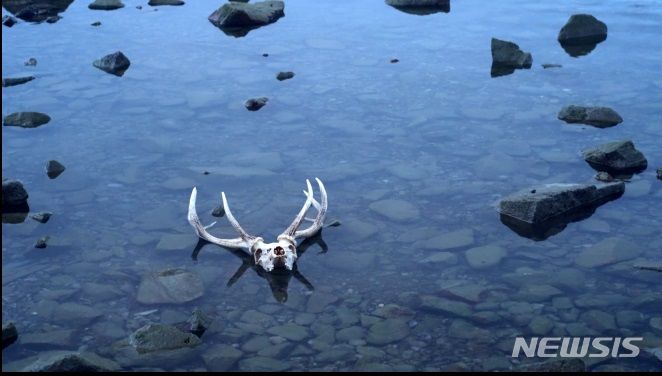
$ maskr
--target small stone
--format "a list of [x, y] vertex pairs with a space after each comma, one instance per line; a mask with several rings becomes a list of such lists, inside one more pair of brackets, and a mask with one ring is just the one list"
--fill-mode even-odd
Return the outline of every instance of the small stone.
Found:
[[399, 59], [392, 59], [391, 58], [390, 63], [398, 63], [399, 61]]
[[159, 324], [147, 324], [134, 332], [130, 337], [129, 344], [135, 348], [138, 353], [144, 353], [167, 350], [171, 350], [199, 346], [202, 342], [198, 337], [190, 333], [186, 333], [172, 326]]
[[267, 57], [270, 55], [267, 53], [263, 53], [262, 55], [263, 57]]
[[556, 68], [560, 68], [563, 66], [560, 64], [542, 64], [542, 67], [545, 69]]
[[203, 295], [204, 291], [204, 286], [202, 280], [197, 275], [182, 269], [168, 269], [155, 273], [151, 273], [144, 277], [138, 289], [137, 298], [138, 302], [144, 304], [156, 304], [160, 303], [179, 304], [185, 303], [196, 299]]
[[424, 242], [422, 246], [427, 249], [442, 250], [446, 250], [464, 247], [472, 245], [474, 242], [474, 231], [470, 228], [466, 228], [439, 235], [432, 238]]
[[2, 325], [2, 347], [3, 349], [16, 341], [18, 337], [18, 332], [13, 322], [11, 322]]
[[277, 75], [277, 80], [281, 81], [290, 79], [294, 77], [296, 75], [292, 72], [288, 71], [289, 72], [279, 72]]
[[450, 12], [450, 0], [385, 0], [386, 4], [408, 14], [421, 15], [427, 15], [440, 12], [446, 13]]
[[25, 66], [36, 66], [37, 64], [37, 60], [34, 58], [30, 58], [25, 62]]
[[265, 97], [260, 97], [258, 98], [252, 98], [246, 101], [244, 105], [250, 111], [257, 111], [267, 104], [269, 98]]
[[211, 324], [212, 320], [200, 309], [196, 308], [192, 313], [191, 317], [187, 321], [190, 325], [190, 332], [194, 334], [199, 337], [204, 333]]
[[135, 7], [137, 8], [135, 9], [142, 10], [143, 7], [140, 5], [139, 5]]
[[48, 176], [50, 179], [54, 179], [58, 177], [59, 175], [65, 171], [65, 166], [63, 165], [59, 162], [55, 160], [50, 160], [46, 165], [46, 172]]
[[227, 344], [220, 344], [211, 348], [205, 353], [202, 356], [208, 371], [217, 372], [223, 372], [231, 370], [237, 362], [243, 356], [243, 352]]
[[35, 128], [48, 123], [51, 119], [48, 115], [38, 112], [16, 112], [18, 113], [13, 113], [7, 116], [3, 119], [3, 126], [15, 126], [25, 128]]
[[19, 85], [26, 83], [35, 79], [35, 77], [33, 76], [24, 76], [26, 77], [7, 78], [3, 78], [2, 81], [2, 87], [9, 87]]
[[575, 260], [577, 265], [589, 268], [598, 267], [624, 261], [637, 257], [641, 252], [640, 248], [634, 243], [619, 237], [611, 237], [603, 240], [591, 247], [579, 253]]
[[369, 205], [369, 208], [377, 213], [386, 217], [394, 221], [409, 221], [417, 218], [420, 216], [420, 212], [418, 208], [409, 202], [399, 199], [388, 199], [374, 202]]
[[608, 128], [619, 124], [624, 121], [621, 116], [614, 110], [608, 107], [593, 107], [570, 105], [562, 108], [557, 117], [567, 123], [579, 123], [594, 126], [600, 128]]
[[658, 168], [656, 171], [656, 175], [658, 180], [662, 180], [662, 168]]
[[119, 9], [124, 7], [124, 4], [119, 0], [95, 0], [94, 2], [88, 5], [88, 8], [94, 10], [112, 10]]
[[595, 179], [599, 181], [606, 182], [612, 182], [615, 180], [613, 176], [608, 173], [609, 172], [600, 171], [595, 175]]
[[97, 27], [102, 25], [103, 24], [99, 21], [96, 21], [92, 23], [91, 22], [91, 26], [93, 26]]
[[502, 247], [495, 245], [488, 245], [486, 246], [472, 248], [466, 251], [465, 255], [469, 265], [475, 268], [488, 268], [499, 264], [502, 258], [506, 256], [507, 252]]
[[293, 323], [289, 323], [287, 324], [281, 325], [270, 328], [267, 332], [270, 334], [279, 336], [295, 342], [299, 342], [305, 339], [309, 336], [308, 330], [304, 327]]
[[47, 243], [49, 238], [50, 237], [46, 236], [37, 240], [37, 241], [34, 246], [35, 248], [42, 249], [47, 247]]
[[93, 66], [108, 73], [121, 77], [126, 71], [130, 65], [130, 61], [121, 51], [117, 51], [117, 52], [107, 55], [93, 62]]
[[462, 317], [470, 317], [473, 312], [470, 305], [460, 301], [452, 300], [431, 295], [425, 295], [420, 298], [422, 299], [420, 308], [423, 310], [444, 315], [452, 315]]
[[646, 169], [648, 164], [646, 158], [640, 151], [636, 149], [632, 141], [628, 140], [610, 142], [584, 151], [583, 154], [585, 160], [590, 166], [599, 171], [605, 171], [614, 174], [619, 174], [637, 173]]
[[223, 217], [225, 214], [225, 210], [223, 206], [224, 205], [219, 205], [211, 212], [212, 216], [217, 217]]
[[18, 23], [17, 19], [14, 17], [9, 15], [5, 15], [2, 19], [2, 24], [7, 27], [11, 27], [10, 28], [17, 23]]
[[402, 340], [408, 336], [410, 332], [410, 328], [407, 324], [406, 320], [400, 319], [385, 319], [387, 320], [380, 321], [371, 326], [367, 338], [367, 343], [374, 345], [384, 345]]
[[180, 6], [185, 4], [185, 2], [181, 0], [149, 0], [148, 5], [153, 6]]
[[535, 316], [531, 321], [528, 326], [529, 330], [530, 330], [531, 334], [536, 335], [542, 336], [548, 333], [552, 330], [555, 325], [553, 321], [548, 318], [544, 316]]

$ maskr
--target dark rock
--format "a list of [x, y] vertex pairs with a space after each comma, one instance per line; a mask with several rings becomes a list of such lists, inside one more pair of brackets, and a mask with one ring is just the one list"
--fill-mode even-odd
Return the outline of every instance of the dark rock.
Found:
[[572, 359], [553, 359], [548, 361], [535, 363], [523, 363], [514, 368], [513, 371], [518, 372], [586, 372], [586, 366], [583, 360], [578, 358], [574, 358]]
[[619, 197], [624, 193], [625, 185], [622, 181], [608, 184], [593, 185], [577, 184], [548, 184], [525, 189], [511, 195], [501, 200], [499, 204], [500, 220], [519, 235], [537, 240], [542, 240], [560, 232], [570, 223], [590, 217], [597, 208], [603, 204]]
[[276, 22], [280, 18], [284, 16], [284, 1], [264, 1], [255, 3], [228, 2], [212, 13], [208, 18], [211, 23], [222, 30], [227, 34], [237, 37], [245, 36], [250, 30]]
[[288, 71], [289, 72], [279, 72], [277, 75], [277, 80], [281, 81], [293, 78], [296, 75], [292, 72]]
[[124, 6], [124, 4], [120, 1], [122, 0], [95, 0], [94, 2], [88, 5], [88, 8], [94, 10], [113, 10], [117, 9], [125, 7]]
[[47, 223], [52, 215], [52, 213], [50, 212], [41, 212], [34, 214], [30, 217], [36, 221], [44, 224]]
[[542, 64], [542, 66], [544, 69], [555, 68], [560, 68], [563, 66], [560, 64]]
[[130, 61], [122, 52], [118, 51], [117, 52], [107, 55], [93, 62], [94, 66], [108, 73], [121, 77], [130, 66]]
[[2, 185], [2, 212], [13, 212], [9, 209], [27, 207], [27, 200], [29, 196], [23, 185], [20, 181], [16, 180], [11, 180], [3, 180]]
[[2, 79], [2, 87], [7, 87], [19, 85], [26, 83], [36, 78], [33, 76], [25, 76], [27, 77], [7, 78]]
[[185, 2], [181, 0], [149, 0], [148, 5], [153, 6], [162, 6], [166, 5], [173, 6], [180, 6], [185, 4]]
[[34, 58], [30, 58], [23, 64], [26, 66], [36, 66], [37, 64], [37, 60]]
[[385, 3], [403, 12], [418, 15], [427, 15], [440, 12], [449, 13], [450, 11], [450, 0], [385, 0]]
[[27, 22], [34, 22], [39, 23], [47, 20], [53, 17], [58, 17], [59, 13], [64, 12], [73, 1], [74, 0], [3, 0], [2, 5], [5, 9], [19, 18]]
[[12, 16], [6, 15], [2, 17], [2, 23], [4, 26], [11, 27], [17, 23], [18, 22], [16, 18]]
[[657, 179], [662, 180], [662, 168], [660, 168], [656, 170]]
[[141, 10], [142, 8], [142, 6], [138, 5], [137, 7], [136, 5], [136, 9]]
[[513, 73], [515, 69], [530, 69], [532, 62], [532, 57], [530, 53], [526, 53], [521, 50], [517, 44], [507, 41], [500, 40], [492, 38], [491, 42], [492, 64], [491, 73], [492, 77], [496, 77], [506, 75]]
[[188, 320], [189, 325], [190, 323], [189, 331], [196, 336], [201, 337], [204, 332], [208, 329], [212, 322], [211, 318], [209, 318], [201, 309], [195, 308], [191, 316]]
[[61, 16], [57, 15], [56, 16], [52, 16], [48, 17], [45, 21], [50, 24], [56, 23], [58, 21], [62, 18]]
[[635, 149], [634, 144], [629, 140], [611, 142], [583, 151], [584, 158], [592, 167], [598, 171], [606, 171], [613, 175], [639, 173], [647, 168], [647, 160], [641, 152]]
[[16, 341], [18, 337], [18, 333], [14, 323], [10, 322], [11, 323], [3, 324], [2, 329], [2, 347], [3, 349], [10, 345]]
[[607, 38], [607, 25], [594, 17], [594, 16], [586, 14], [577, 14], [571, 16], [567, 22], [560, 31], [558, 37], [558, 41], [563, 45], [581, 45], [592, 44], [594, 45], [603, 41]]
[[35, 248], [39, 249], [43, 249], [47, 247], [47, 243], [50, 237], [46, 236], [37, 240], [37, 241], [34, 246]]
[[65, 166], [63, 165], [59, 162], [55, 160], [51, 160], [47, 163], [46, 168], [46, 172], [48, 176], [50, 179], [54, 179], [58, 177], [61, 173], [65, 171]]
[[35, 128], [45, 124], [49, 122], [51, 118], [47, 115], [42, 113], [36, 112], [20, 112], [16, 113], [13, 113], [7, 116], [3, 120], [3, 126], [14, 126], [26, 128]]
[[264, 97], [260, 97], [258, 98], [254, 98], [250, 99], [245, 102], [245, 107], [250, 111], [256, 111], [260, 109], [267, 104], [268, 100], [268, 98]]
[[103, 24], [99, 21], [96, 21], [92, 23], [91, 26], [96, 26], [94, 27], [100, 26]]
[[223, 205], [219, 205], [211, 212], [212, 216], [217, 217], [223, 217], [225, 213], [225, 211]]
[[391, 58], [390, 63], [398, 63], [399, 61], [399, 59], [392, 59]]
[[263, 53], [262, 55], [263, 57], [267, 57], [270, 55], [267, 53]]
[[113, 361], [99, 356], [93, 353], [87, 352], [78, 352], [54, 351], [40, 354], [38, 359], [32, 364], [26, 367], [23, 371], [30, 372], [106, 372], [119, 371], [121, 367]]
[[134, 347], [138, 353], [144, 353], [167, 350], [172, 350], [197, 346], [202, 343], [200, 339], [193, 334], [184, 332], [172, 326], [159, 324], [149, 324], [133, 332], [129, 340], [130, 345]]
[[623, 120], [621, 116], [614, 110], [608, 107], [590, 107], [570, 105], [562, 108], [558, 115], [558, 119], [562, 120], [568, 123], [579, 123], [594, 126], [600, 128], [606, 128], [620, 124]]

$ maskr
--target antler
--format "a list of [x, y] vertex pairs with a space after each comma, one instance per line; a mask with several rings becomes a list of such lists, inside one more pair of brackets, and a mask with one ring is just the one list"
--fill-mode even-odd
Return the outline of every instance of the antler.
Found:
[[313, 206], [318, 212], [318, 213], [315, 219], [305, 219], [313, 221], [311, 226], [304, 230], [296, 231], [294, 237], [299, 238], [303, 237], [306, 238], [313, 236], [322, 228], [328, 207], [328, 197], [324, 186], [320, 179], [315, 178], [319, 186], [321, 197], [321, 204], [315, 199], [309, 184], [309, 188], [308, 192], [304, 191], [304, 193], [311, 202]]
[[207, 226], [203, 226], [197, 214], [196, 208], [197, 192], [197, 188], [194, 187], [191, 194], [189, 205], [188, 220], [199, 237], [211, 243], [230, 248], [246, 248], [250, 249], [257, 239], [256, 237], [250, 235], [245, 231], [241, 227], [230, 211], [224, 192], [222, 195], [222, 199], [226, 215], [231, 224], [239, 234], [240, 238], [226, 239], [218, 238], [208, 233], [206, 229], [214, 225], [216, 222], [213, 223]]
[[294, 240], [298, 228], [303, 221], [306, 213], [310, 207], [312, 203], [312, 198], [313, 194], [312, 187], [308, 179], [306, 181], [308, 191], [306, 193], [307, 198], [302, 208], [288, 228], [278, 237], [280, 239], [284, 237]]

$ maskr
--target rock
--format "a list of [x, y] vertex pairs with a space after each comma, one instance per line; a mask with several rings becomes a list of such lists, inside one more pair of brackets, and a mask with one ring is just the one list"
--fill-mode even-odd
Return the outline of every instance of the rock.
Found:
[[563, 66], [560, 64], [542, 64], [542, 67], [545, 69], [556, 68], [560, 68]]
[[29, 196], [21, 181], [8, 179], [2, 181], [2, 213], [8, 212], [28, 210], [27, 200]]
[[472, 245], [474, 242], [474, 231], [470, 228], [466, 228], [438, 235], [426, 241], [422, 245], [424, 249], [445, 250], [464, 247]]
[[[2, 19], [2, 24], [7, 27], [11, 27], [10, 28], [17, 23], [18, 23], [17, 19], [15, 17], [7, 15], [4, 15]], [[4, 79], [3, 82], [3, 87], [5, 86], [4, 83]]]
[[441, 12], [447, 13], [450, 12], [450, 0], [385, 0], [385, 3], [403, 12], [418, 15], [426, 15]]
[[220, 344], [211, 348], [202, 356], [208, 371], [222, 372], [231, 370], [237, 362], [243, 356], [243, 352], [229, 345], [224, 344]]
[[73, 330], [50, 330], [46, 332], [39, 332], [27, 333], [21, 336], [21, 344], [31, 346], [50, 346], [60, 348], [73, 346]]
[[71, 302], [58, 304], [53, 313], [53, 322], [60, 324], [74, 324], [83, 326], [91, 323], [103, 315], [103, 313], [97, 309], [89, 306]]
[[399, 61], [399, 59], [392, 59], [391, 58], [390, 63], [398, 63]]
[[260, 97], [258, 98], [254, 98], [250, 99], [245, 102], [245, 107], [250, 111], [256, 111], [260, 109], [267, 104], [269, 98], [265, 97]]
[[35, 79], [35, 77], [33, 76], [24, 76], [26, 77], [7, 78], [3, 78], [2, 81], [2, 87], [9, 87], [19, 85], [26, 83]]
[[253, 3], [241, 3], [232, 1], [225, 4], [211, 14], [207, 19], [214, 25], [222, 30], [227, 34], [237, 37], [245, 36], [250, 30], [276, 22], [280, 18], [284, 16], [284, 1], [265, 1]]
[[105, 11], [118, 9], [124, 7], [124, 5], [121, 0], [95, 0], [94, 2], [88, 5], [88, 8], [94, 10], [107, 10]]
[[37, 64], [37, 60], [34, 58], [30, 58], [23, 64], [26, 66], [36, 66]]
[[13, 322], [11, 322], [2, 325], [2, 347], [3, 349], [16, 341], [18, 337], [18, 332]]
[[608, 143], [583, 151], [583, 155], [586, 162], [597, 171], [605, 171], [614, 174], [628, 174], [641, 172], [647, 168], [647, 160], [641, 152], [635, 149], [633, 142], [629, 140], [622, 140]]
[[420, 259], [420, 263], [442, 263], [455, 264], [457, 261], [457, 256], [450, 252], [437, 252], [421, 260]]
[[608, 173], [603, 171], [599, 171], [595, 176], [595, 179], [599, 181], [607, 183], [612, 182], [616, 179], [611, 175]]
[[574, 184], [547, 184], [524, 189], [501, 200], [499, 206], [501, 221], [514, 231], [523, 236], [537, 240], [543, 240], [563, 230], [568, 223], [587, 218], [601, 205], [622, 195], [625, 189], [625, 184], [621, 182], [596, 185]]
[[617, 329], [615, 317], [609, 313], [597, 310], [590, 310], [585, 312], [580, 316], [580, 320], [586, 324], [590, 327], [596, 330], [600, 333], [605, 333], [616, 331]]
[[448, 330], [448, 336], [454, 338], [470, 340], [478, 342], [489, 342], [491, 338], [492, 334], [490, 331], [477, 327], [471, 324], [464, 320], [460, 319], [455, 319], [451, 324]]
[[290, 369], [291, 365], [289, 361], [284, 361], [266, 357], [259, 356], [243, 359], [239, 363], [239, 369], [242, 371], [265, 372], [280, 372]]
[[632, 259], [638, 256], [641, 252], [640, 248], [634, 243], [619, 237], [611, 237], [601, 241], [593, 246], [582, 251], [574, 260], [577, 265], [589, 268], [603, 266]]
[[91, 22], [91, 26], [93, 26], [97, 27], [102, 25], [103, 24], [99, 21], [96, 21], [92, 23]]
[[203, 336], [201, 335], [207, 330], [213, 321], [201, 310], [197, 308], [193, 310], [191, 317], [186, 321], [190, 324], [189, 331], [199, 337]]
[[586, 14], [576, 14], [571, 16], [565, 25], [561, 29], [558, 35], [558, 41], [563, 45], [581, 45], [592, 44], [594, 45], [603, 41], [607, 38], [607, 25], [594, 17], [594, 16]]
[[203, 295], [204, 291], [203, 281], [197, 275], [182, 269], [173, 268], [150, 274], [144, 277], [138, 289], [137, 298], [138, 302], [145, 304], [153, 304], [164, 303], [179, 304], [188, 302], [196, 299]]
[[492, 38], [491, 42], [492, 64], [492, 68], [491, 73], [492, 77], [496, 77], [513, 73], [515, 69], [530, 69], [532, 62], [532, 57], [530, 53], [526, 53], [521, 50], [517, 44], [507, 41]]
[[40, 354], [38, 359], [33, 363], [22, 370], [25, 372], [109, 372], [118, 371], [122, 368], [117, 363], [109, 359], [103, 358], [91, 352], [77, 352], [53, 351]]
[[93, 62], [93, 66], [106, 72], [121, 77], [130, 66], [130, 61], [121, 51], [117, 51], [117, 52], [107, 55]]
[[477, 247], [467, 250], [465, 254], [467, 261], [472, 268], [486, 268], [498, 265], [503, 257], [507, 254], [506, 250], [499, 246], [495, 245], [486, 245], [488, 246]]
[[319, 313], [323, 312], [326, 307], [331, 304], [337, 301], [338, 297], [334, 295], [328, 293], [320, 292], [316, 292], [309, 296], [306, 308], [306, 311], [310, 313]]
[[573, 358], [571, 359], [552, 359], [544, 362], [532, 363], [523, 363], [511, 369], [516, 372], [586, 372], [586, 366], [583, 360], [579, 358]]
[[164, 5], [173, 6], [180, 6], [185, 4], [185, 2], [181, 0], [149, 0], [148, 5], [153, 6], [166, 6]]
[[222, 217], [225, 215], [225, 211], [223, 206], [222, 204], [218, 206], [212, 211], [211, 215], [215, 217]]
[[568, 123], [578, 123], [590, 125], [600, 128], [605, 128], [614, 126], [620, 124], [623, 120], [621, 116], [614, 110], [608, 107], [591, 107], [570, 105], [562, 108], [558, 115], [558, 119], [562, 120]]
[[38, 112], [16, 112], [18, 113], [13, 113], [7, 116], [3, 119], [3, 126], [14, 126], [26, 128], [35, 128], [48, 123], [51, 119], [48, 115]]
[[49, 238], [48, 236], [41, 237], [43, 238], [38, 239], [34, 246], [34, 248], [41, 249], [43, 249], [47, 247], [47, 243]]
[[295, 342], [299, 342], [303, 340], [309, 336], [308, 330], [304, 327], [293, 323], [288, 323], [286, 324], [277, 326], [270, 328], [267, 332], [270, 334], [279, 336]]
[[46, 172], [48, 176], [50, 179], [54, 179], [58, 177], [65, 170], [65, 166], [61, 164], [61, 163], [55, 160], [50, 160], [46, 165]]
[[184, 332], [172, 326], [159, 324], [147, 324], [134, 332], [129, 339], [129, 344], [135, 348], [137, 352], [142, 354], [150, 352], [179, 349], [198, 346], [202, 343], [200, 339], [193, 334]]
[[52, 24], [55, 23], [61, 19], [62, 17], [58, 15], [54, 16], [52, 16], [48, 17], [45, 21], [48, 23]]
[[371, 326], [367, 338], [367, 343], [374, 345], [384, 345], [402, 340], [408, 336], [410, 332], [410, 328], [407, 324], [406, 320], [400, 319], [385, 319], [387, 320], [379, 321]]
[[293, 72], [289, 71], [285, 72], [279, 72], [276, 77], [277, 79], [277, 80], [281, 81], [293, 78], [295, 75]]
[[34, 22], [38, 23], [49, 20], [49, 18], [58, 17], [58, 13], [65, 11], [69, 5], [74, 1], [72, 0], [2, 0], [2, 7], [19, 18], [27, 22]]
[[447, 299], [431, 295], [425, 295], [421, 297], [421, 302], [420, 309], [438, 314], [447, 315], [452, 315], [462, 317], [470, 317], [473, 313], [470, 305], [460, 301]]
[[551, 331], [555, 325], [553, 321], [548, 318], [544, 316], [535, 316], [531, 321], [528, 326], [529, 331], [534, 335], [543, 336]]
[[662, 168], [658, 168], [656, 171], [656, 175], [658, 180], [662, 180]]
[[156, 246], [156, 250], [167, 251], [171, 251], [190, 250], [194, 249], [198, 241], [194, 234], [164, 234], [160, 239]]
[[377, 213], [386, 217], [394, 221], [409, 221], [420, 217], [420, 212], [418, 208], [412, 204], [410, 202], [398, 199], [387, 199], [385, 200], [377, 201], [370, 204], [369, 208]]
[[52, 213], [50, 212], [40, 212], [32, 215], [31, 218], [38, 222], [43, 223], [47, 223], [52, 215]]

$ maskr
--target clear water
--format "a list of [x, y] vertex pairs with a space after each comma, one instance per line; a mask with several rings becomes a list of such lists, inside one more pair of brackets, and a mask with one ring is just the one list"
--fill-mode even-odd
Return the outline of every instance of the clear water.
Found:
[[[591, 369], [660, 370], [662, 364], [645, 350], [662, 347], [660, 273], [634, 269], [632, 264], [660, 260], [662, 184], [655, 179], [655, 168], [662, 167], [662, 74], [662, 8], [657, 1], [484, 2], [475, 0], [453, 1], [450, 12], [419, 16], [399, 12], [381, 2], [287, 1], [285, 17], [242, 38], [229, 37], [205, 20], [217, 5], [191, 0], [184, 7], [134, 8], [143, 2], [127, 0], [123, 9], [107, 12], [88, 10], [86, 1], [74, 1], [57, 24], [20, 24], [2, 31], [3, 78], [34, 74], [36, 81], [2, 90], [2, 116], [17, 111], [48, 112], [53, 121], [37, 129], [3, 128], [2, 153], [3, 177], [21, 179], [29, 192], [30, 210], [55, 213], [46, 225], [28, 218], [23, 224], [2, 223], [3, 321], [15, 321], [20, 334], [18, 342], [3, 350], [3, 369], [11, 369], [51, 350], [88, 350], [119, 363], [124, 369], [209, 370], [229, 369], [350, 370], [508, 369], [528, 360], [510, 358], [515, 336], [533, 336], [540, 330], [556, 336], [643, 336], [642, 353], [637, 359], [585, 359]], [[207, 223], [224, 190], [243, 227], [268, 239], [283, 231], [302, 204], [306, 178], [321, 177], [330, 195], [329, 217], [343, 224], [323, 230], [327, 253], [314, 243], [298, 261], [298, 269], [315, 291], [293, 278], [289, 282], [286, 303], [278, 303], [267, 280], [250, 268], [231, 286], [226, 285], [243, 261], [230, 251], [209, 244], [192, 260], [196, 238], [185, 217], [191, 187], [199, 189], [198, 211]], [[649, 159], [649, 168], [629, 181], [624, 197], [600, 207], [588, 220], [569, 224], [563, 232], [539, 242], [520, 237], [501, 223], [493, 205], [503, 196], [538, 183], [589, 183], [595, 172], [581, 159], [581, 149], [628, 137]], [[138, 355], [125, 345], [131, 333], [149, 322], [181, 325], [197, 306], [215, 320], [198, 347], [173, 353]], [[137, 289], [144, 275], [171, 267], [184, 268], [202, 278], [205, 295], [186, 304], [138, 304]], [[591, 13], [609, 25], [609, 37], [587, 56], [572, 58], [555, 41], [558, 31], [572, 13]], [[613, 106], [626, 121], [608, 130], [565, 124], [555, 117], [566, 103]], [[533, 55], [534, 67], [491, 79], [490, 38], [511, 40]], [[576, 256], [609, 237], [634, 243], [636, 250], [598, 267], [576, 265]], [[464, 254], [469, 248], [498, 245], [507, 251], [498, 266], [477, 269], [470, 266]], [[92, 67], [92, 61], [120, 49], [132, 62], [121, 79]], [[373, 203], [393, 199], [407, 202], [402, 220], [380, 214]], [[461, 317], [429, 307], [430, 296], [464, 303]], [[303, 339], [274, 338], [273, 327], [292, 322], [303, 327]], [[59, 178], [50, 181], [43, 170], [49, 159], [57, 159], [68, 168]], [[385, 345], [374, 338], [385, 333], [374, 325], [388, 319], [398, 337]], [[269, 103], [257, 113], [244, 110], [243, 101], [257, 96], [269, 96]], [[239, 349], [228, 365], [217, 360], [223, 344]], [[222, 217], [213, 233], [234, 237], [228, 222]], [[91, 307], [93, 318], [83, 319], [82, 307], [67, 312], [65, 302]], [[457, 231], [463, 237], [456, 248], [439, 235]], [[280, 83], [274, 77], [280, 71], [295, 71], [295, 78]], [[32, 247], [41, 236], [51, 236], [46, 250]], [[36, 68], [22, 65], [30, 56], [39, 60]], [[541, 63], [563, 64], [561, 69], [542, 69]]]

